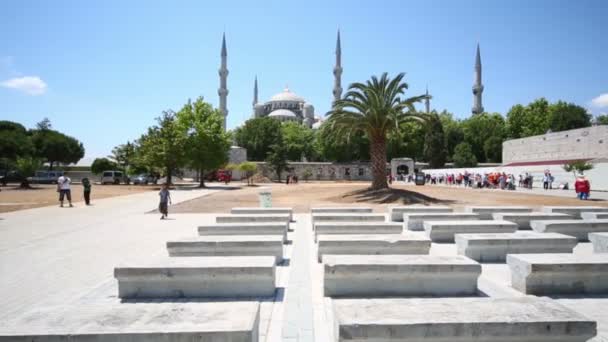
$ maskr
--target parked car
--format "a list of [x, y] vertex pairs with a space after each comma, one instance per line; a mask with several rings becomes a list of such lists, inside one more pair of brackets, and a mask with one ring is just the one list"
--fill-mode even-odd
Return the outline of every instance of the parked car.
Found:
[[153, 175], [145, 174], [141, 174], [131, 178], [132, 183], [135, 185], [146, 185], [150, 183], [157, 184], [157, 178]]
[[31, 183], [42, 184], [56, 184], [59, 177], [63, 176], [65, 172], [61, 171], [47, 171], [41, 170], [43, 171], [36, 171], [33, 177], [29, 178]]
[[0, 185], [5, 186], [9, 183], [21, 183], [23, 179], [23, 177], [16, 171], [0, 171]]
[[101, 179], [101, 183], [102, 185], [107, 184], [121, 184], [119, 183], [129, 184], [130, 181], [128, 177], [126, 177], [122, 171], [103, 171]]

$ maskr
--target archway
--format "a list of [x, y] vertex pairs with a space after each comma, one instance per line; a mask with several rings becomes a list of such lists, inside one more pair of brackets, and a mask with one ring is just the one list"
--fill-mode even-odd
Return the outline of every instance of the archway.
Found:
[[409, 166], [407, 165], [402, 165], [404, 164], [397, 166], [397, 175], [408, 175], [409, 173]]

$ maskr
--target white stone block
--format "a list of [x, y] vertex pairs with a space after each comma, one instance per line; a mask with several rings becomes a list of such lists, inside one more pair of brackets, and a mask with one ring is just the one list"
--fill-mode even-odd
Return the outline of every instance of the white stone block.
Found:
[[334, 297], [348, 296], [369, 297], [396, 296], [446, 296], [475, 295], [477, 291], [477, 279], [481, 273], [481, 265], [471, 259], [460, 256], [399, 255], [323, 255], [324, 269], [324, 290], [325, 296]]
[[245, 257], [169, 257], [143, 264], [133, 264], [115, 268], [114, 275], [118, 282], [119, 298], [171, 298], [216, 297], [228, 298], [245, 297], [264, 297], [273, 296], [275, 291], [275, 258], [268, 256], [249, 256]]
[[293, 209], [286, 207], [272, 207], [268, 208], [256, 207], [237, 207], [231, 209], [231, 214], [243, 215], [254, 214], [282, 214], [289, 215], [290, 220], [293, 220]]
[[495, 213], [491, 215], [494, 220], [501, 220], [513, 222], [517, 224], [520, 230], [531, 230], [530, 221], [537, 220], [562, 220], [573, 219], [573, 217], [569, 215], [561, 213], [530, 212], [528, 213]]
[[570, 215], [574, 218], [582, 218], [581, 215], [582, 212], [597, 212], [608, 213], [608, 207], [590, 206], [543, 206], [542, 211], [547, 212], [560, 213], [564, 213]]
[[493, 233], [514, 233], [518, 228], [517, 224], [507, 221], [499, 221], [480, 220], [476, 221], [424, 221], [424, 229], [429, 237], [434, 242], [454, 242], [454, 236], [457, 234], [470, 234]]
[[361, 213], [324, 213], [322, 214], [312, 214], [312, 220], [314, 223], [321, 222], [383, 222], [387, 220], [385, 214]]
[[426, 213], [448, 213], [453, 212], [452, 208], [448, 206], [430, 206], [414, 205], [409, 206], [403, 206], [393, 207], [389, 208], [390, 217], [391, 221], [399, 222], [403, 222], [403, 214]]
[[511, 271], [512, 286], [523, 293], [537, 295], [564, 294], [608, 294], [608, 259], [605, 255], [599, 254], [582, 255], [566, 254], [509, 254], [506, 259]]
[[236, 235], [212, 235], [187, 238], [175, 241], [168, 241], [166, 245], [169, 255], [173, 257], [188, 256], [274, 256], [278, 264], [283, 260], [283, 236], [279, 235], [252, 235], [248, 236]]
[[323, 255], [333, 254], [334, 255], [371, 255], [428, 254], [431, 246], [431, 240], [423, 236], [411, 234], [380, 234], [376, 235], [317, 235], [318, 247], [318, 260], [321, 261]]
[[601, 219], [608, 219], [608, 212], [581, 212], [580, 214], [581, 218], [586, 220]]
[[409, 230], [416, 231], [424, 231], [424, 221], [437, 221], [474, 220], [479, 220], [479, 214], [469, 213], [418, 213], [416, 214], [403, 214], [404, 228]]
[[334, 318], [334, 341], [424, 342], [471, 341], [498, 342], [516, 341], [529, 342], [553, 342], [557, 341], [584, 342], [596, 335], [596, 322], [591, 320], [551, 299], [528, 296], [515, 298], [420, 298], [404, 299], [400, 298], [380, 299], [332, 299]]
[[534, 231], [541, 232], [552, 232], [559, 233], [576, 237], [580, 241], [584, 242], [588, 241], [588, 234], [595, 232], [608, 232], [608, 220], [545, 220], [543, 221], [531, 221], [530, 225]]
[[217, 235], [278, 235], [283, 236], [285, 242], [287, 239], [288, 223], [230, 223], [218, 224], [202, 225], [198, 227], [198, 232], [200, 236]]
[[594, 251], [596, 253], [608, 253], [608, 232], [604, 233], [590, 233], [589, 236], [589, 240], [592, 242]]
[[544, 253], [572, 253], [573, 248], [578, 244], [577, 239], [573, 237], [556, 233], [518, 232], [514, 233], [482, 234], [457, 234], [455, 238], [458, 254], [466, 256], [479, 262], [505, 262], [507, 254]]
[[314, 224], [316, 235], [350, 234], [401, 234], [403, 231], [403, 226], [401, 223], [385, 222], [323, 222]]
[[322, 214], [349, 213], [373, 213], [373, 209], [370, 207], [314, 207], [310, 209], [312, 214]]
[[216, 223], [250, 223], [257, 222], [255, 223], [268, 222], [283, 222], [287, 223], [291, 221], [291, 218], [289, 214], [227, 214], [225, 215], [220, 215], [216, 216]]
[[498, 206], [465, 206], [464, 211], [471, 213], [476, 213], [480, 215], [480, 219], [485, 220], [491, 220], [494, 213], [526, 213], [533, 212], [533, 209], [531, 207], [521, 206], [505, 206], [502, 205]]
[[202, 341], [225, 342], [257, 342], [259, 333], [260, 305], [255, 300], [246, 302], [217, 302], [211, 303], [189, 302], [125, 303], [115, 303], [67, 305], [51, 307], [41, 307], [0, 325], [0, 342], [64, 342], [118, 342], [161, 342], [174, 341], [187, 342]]

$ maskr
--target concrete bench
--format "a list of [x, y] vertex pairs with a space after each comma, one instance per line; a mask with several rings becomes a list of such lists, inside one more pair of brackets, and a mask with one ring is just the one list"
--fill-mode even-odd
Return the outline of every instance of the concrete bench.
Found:
[[323, 214], [312, 214], [312, 219], [313, 223], [322, 222], [383, 222], [387, 220], [385, 214], [357, 213], [325, 213]]
[[569, 215], [561, 213], [530, 212], [528, 213], [495, 213], [491, 215], [494, 220], [501, 220], [513, 222], [517, 224], [520, 230], [531, 230], [530, 221], [535, 220], [558, 220], [573, 219], [573, 217]]
[[524, 206], [465, 206], [464, 211], [466, 212], [479, 214], [481, 220], [491, 220], [494, 213], [528, 213], [533, 212], [532, 208]]
[[39, 308], [0, 325], [0, 341], [5, 342], [27, 341], [48, 342], [68, 341], [73, 342], [87, 342], [96, 341], [103, 342], [118, 341], [141, 342], [191, 341], [238, 342], [258, 342], [260, 311], [260, 304], [254, 300], [246, 302], [216, 302], [212, 303], [190, 302], [167, 302], [130, 304], [114, 303], [67, 305]]
[[119, 298], [171, 298], [216, 297], [228, 298], [241, 297], [264, 297], [273, 296], [275, 291], [275, 258], [268, 256], [249, 256], [245, 257], [169, 257], [145, 264], [135, 264], [115, 268], [114, 275], [118, 282]]
[[188, 238], [175, 241], [170, 241], [166, 244], [169, 255], [173, 257], [186, 256], [274, 256], [278, 264], [283, 260], [283, 247], [284, 237], [280, 235], [253, 235], [249, 236], [235, 235], [213, 235]]
[[403, 226], [401, 223], [385, 222], [322, 222], [314, 224], [315, 232], [315, 236], [322, 235], [345, 234], [401, 234], [403, 231]]
[[389, 208], [390, 220], [397, 222], [403, 222], [403, 214], [426, 213], [448, 213], [453, 212], [453, 208], [446, 206], [427, 206], [414, 205], [410, 206], [403, 206], [393, 207]]
[[396, 255], [401, 254], [428, 254], [431, 246], [431, 241], [427, 238], [419, 235], [407, 234], [409, 235], [395, 234], [380, 234], [376, 235], [317, 235], [318, 247], [318, 260], [322, 261], [322, 256], [331, 254], [338, 255], [383, 255], [392, 254]]
[[311, 210], [311, 214], [315, 214], [342, 213], [372, 213], [373, 209], [370, 207], [312, 207]]
[[572, 216], [575, 218], [582, 218], [581, 213], [584, 212], [597, 212], [608, 213], [608, 207], [590, 206], [543, 206], [542, 210], [543, 212], [564, 213]]
[[403, 214], [404, 228], [414, 231], [424, 231], [424, 221], [447, 221], [470, 220], [479, 220], [479, 214], [469, 213], [417, 213], [415, 214]]
[[405, 299], [401, 298], [379, 299], [331, 299], [334, 316], [334, 341], [367, 341], [400, 342], [407, 341], [418, 342], [475, 341], [495, 342], [516, 341], [552, 342], [558, 341], [583, 342], [595, 337], [597, 328], [595, 322], [551, 299], [528, 296], [515, 298], [419, 298]]
[[589, 236], [589, 240], [592, 242], [594, 251], [596, 253], [608, 253], [608, 232], [606, 233], [590, 233]]
[[218, 224], [202, 225], [198, 227], [198, 232], [200, 236], [219, 235], [278, 235], [283, 236], [285, 242], [287, 239], [288, 223], [230, 223]]
[[259, 207], [237, 207], [231, 209], [231, 214], [243, 215], [254, 214], [284, 214], [289, 215], [290, 220], [293, 220], [293, 209], [285, 207], [271, 207], [267, 208]]
[[608, 258], [601, 254], [580, 255], [566, 254], [512, 254], [507, 256], [507, 262], [511, 271], [511, 283], [514, 288], [526, 294], [540, 295], [561, 294], [608, 294]]
[[581, 218], [586, 220], [601, 219], [608, 219], [608, 212], [604, 213], [605, 212], [581, 212], [580, 214]]
[[595, 232], [608, 232], [608, 220], [545, 220], [543, 221], [531, 221], [530, 225], [534, 231], [541, 232], [552, 232], [559, 233], [576, 237], [579, 241], [584, 242], [588, 241], [588, 234]]
[[481, 265], [470, 259], [460, 256], [399, 255], [324, 255], [322, 260], [324, 264], [324, 290], [325, 296], [334, 297], [351, 296], [371, 297], [394, 296], [444, 296], [475, 295], [477, 291], [477, 279], [481, 273]]
[[227, 214], [225, 215], [220, 215], [216, 216], [216, 223], [251, 223], [258, 222], [256, 223], [267, 222], [283, 222], [287, 223], [291, 221], [291, 215], [287, 214]]
[[454, 236], [457, 234], [470, 234], [493, 233], [514, 233], [518, 227], [515, 223], [507, 221], [497, 221], [482, 220], [478, 221], [424, 221], [424, 229], [429, 237], [434, 242], [454, 242]]
[[573, 249], [578, 243], [576, 238], [562, 234], [554, 233], [518, 232], [514, 233], [484, 234], [457, 234], [455, 238], [458, 254], [463, 255], [480, 262], [505, 262], [507, 254], [540, 253], [572, 253]]

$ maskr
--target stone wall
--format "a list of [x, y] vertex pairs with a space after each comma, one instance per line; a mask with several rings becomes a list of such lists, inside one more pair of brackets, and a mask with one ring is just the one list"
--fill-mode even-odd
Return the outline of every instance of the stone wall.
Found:
[[555, 160], [589, 159], [608, 158], [608, 125], [602, 125], [566, 131], [551, 133], [519, 139], [510, 140], [503, 142], [503, 165], [519, 162], [550, 161]]
[[[338, 163], [320, 162], [289, 162], [289, 166], [302, 182], [307, 179], [306, 174], [309, 173], [308, 180], [372, 180], [372, 172], [370, 163], [364, 162]], [[257, 162], [258, 168], [264, 176], [270, 179], [276, 179], [276, 174], [268, 168], [265, 162]], [[282, 175], [282, 180], [289, 173], [285, 171]]]

